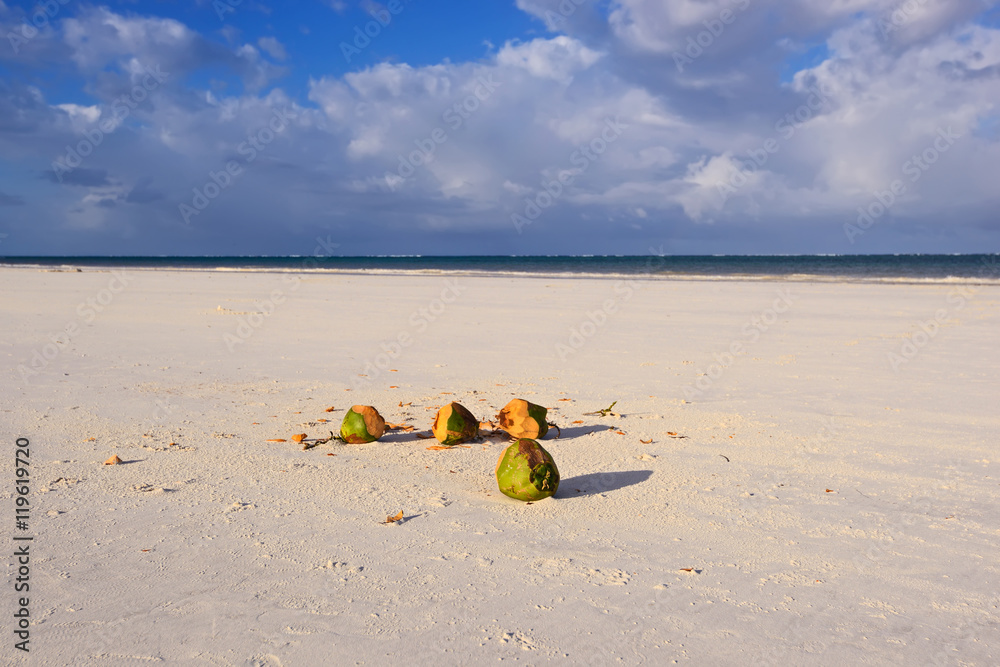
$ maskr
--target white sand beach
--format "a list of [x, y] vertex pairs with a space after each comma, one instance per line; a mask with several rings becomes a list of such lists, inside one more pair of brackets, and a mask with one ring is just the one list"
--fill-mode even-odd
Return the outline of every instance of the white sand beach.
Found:
[[[30, 440], [30, 528], [15, 530], [13, 483], [0, 492], [10, 535], [31, 535], [31, 665], [465, 665], [486, 663], [628, 665], [1000, 665], [1000, 346], [1000, 286], [692, 281], [191, 271], [1, 268], [0, 348], [7, 370], [0, 401], [11, 475], [17, 437]], [[563, 477], [556, 497], [527, 505], [500, 495], [492, 472], [507, 440], [492, 436], [449, 451], [429, 450], [425, 435], [439, 406], [457, 400], [485, 422], [515, 396], [543, 405], [562, 430], [543, 439]], [[389, 422], [416, 426], [367, 445], [324, 444], [304, 452], [291, 435], [327, 438], [352, 404], [374, 405]], [[8, 631], [2, 662], [29, 663]], [[19, 595], [10, 584], [3, 605], [9, 623]], [[615, 402], [616, 416], [586, 416]], [[124, 464], [101, 465], [115, 454]]]

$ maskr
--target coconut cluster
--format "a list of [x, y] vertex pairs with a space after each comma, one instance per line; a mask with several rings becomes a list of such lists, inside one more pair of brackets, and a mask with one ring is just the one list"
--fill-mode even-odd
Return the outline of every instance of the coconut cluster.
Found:
[[[517, 440], [504, 451], [496, 465], [495, 474], [500, 492], [509, 497], [524, 501], [540, 500], [554, 495], [558, 489], [559, 473], [553, 458], [536, 440], [544, 437], [548, 432], [547, 409], [522, 399], [512, 399], [497, 415], [498, 426]], [[444, 446], [456, 446], [479, 436], [479, 421], [468, 409], [455, 401], [438, 409], [432, 427], [433, 436]], [[341, 438], [349, 444], [361, 444], [377, 441], [386, 431], [386, 422], [373, 406], [354, 405], [346, 414], [341, 426]]]

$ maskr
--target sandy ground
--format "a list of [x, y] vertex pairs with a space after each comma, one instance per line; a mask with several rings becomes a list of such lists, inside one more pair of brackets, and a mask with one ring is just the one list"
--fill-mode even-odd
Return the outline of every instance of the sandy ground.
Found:
[[[625, 283], [612, 279], [319, 275], [265, 273], [0, 269], [0, 352], [7, 366], [0, 403], [11, 475], [16, 437], [30, 439], [32, 475], [30, 530], [14, 530], [14, 484], [4, 484], [0, 504], [9, 511], [8, 536], [31, 535], [30, 664], [344, 665], [433, 664], [956, 665], [1000, 665], [1000, 415], [1000, 286], [677, 281]], [[547, 406], [563, 437], [543, 440], [563, 474], [557, 496], [528, 506], [498, 494], [492, 470], [506, 442], [494, 436], [451, 451], [429, 451], [425, 433], [438, 406], [456, 399], [486, 421], [514, 396]], [[352, 404], [374, 404], [388, 420], [417, 427], [369, 445], [322, 445], [311, 450], [267, 440], [328, 436]], [[11, 637], [16, 563], [9, 559], [2, 660], [28, 664]], [[585, 416], [616, 401], [617, 416]], [[101, 466], [113, 454], [125, 464]], [[404, 521], [383, 523], [402, 510]]]

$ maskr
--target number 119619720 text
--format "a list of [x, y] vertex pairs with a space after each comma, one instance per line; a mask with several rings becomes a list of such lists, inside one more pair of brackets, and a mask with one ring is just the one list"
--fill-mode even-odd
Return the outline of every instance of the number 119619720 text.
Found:
[[29, 527], [30, 513], [30, 472], [29, 468], [30, 446], [28, 438], [18, 438], [16, 442], [15, 463], [15, 524], [19, 534], [15, 536], [15, 559], [16, 575], [14, 579], [14, 589], [17, 594], [14, 617], [15, 621], [14, 634], [20, 641], [15, 642], [15, 649], [29, 652], [30, 622], [29, 599], [27, 595], [30, 590], [30, 547], [32, 536], [20, 534], [20, 531], [27, 531]]

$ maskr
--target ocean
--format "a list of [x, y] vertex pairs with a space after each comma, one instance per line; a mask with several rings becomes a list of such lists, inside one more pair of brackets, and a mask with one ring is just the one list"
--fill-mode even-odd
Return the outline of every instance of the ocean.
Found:
[[316, 256], [245, 257], [0, 257], [0, 266], [25, 266], [59, 270], [120, 268], [196, 270], [353, 273], [389, 274], [532, 275], [575, 277], [608, 277], [686, 280], [784, 280], [815, 282], [872, 282], [1000, 284], [1000, 254], [962, 255], [801, 255], [779, 256], [403, 256], [357, 257]]

